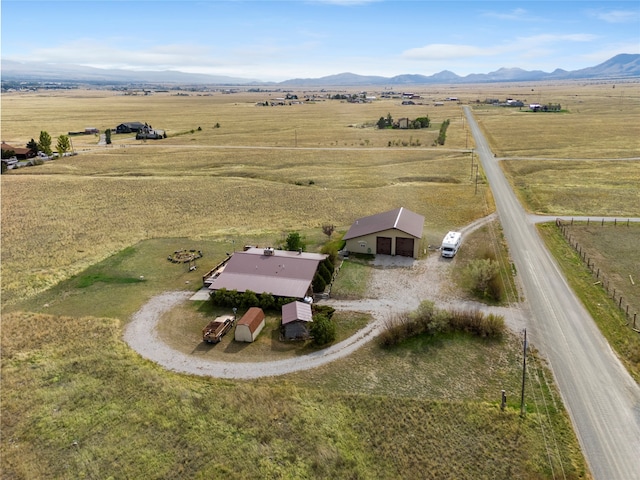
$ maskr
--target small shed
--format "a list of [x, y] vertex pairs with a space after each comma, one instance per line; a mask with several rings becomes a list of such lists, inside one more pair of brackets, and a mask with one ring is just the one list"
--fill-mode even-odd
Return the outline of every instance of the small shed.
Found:
[[312, 316], [311, 304], [295, 301], [282, 306], [282, 324], [284, 337], [288, 340], [295, 340], [306, 339], [310, 337], [309, 324], [313, 321]]
[[243, 342], [253, 342], [257, 337], [265, 325], [265, 316], [263, 310], [257, 307], [250, 307], [248, 310], [238, 322], [235, 331], [235, 340]]

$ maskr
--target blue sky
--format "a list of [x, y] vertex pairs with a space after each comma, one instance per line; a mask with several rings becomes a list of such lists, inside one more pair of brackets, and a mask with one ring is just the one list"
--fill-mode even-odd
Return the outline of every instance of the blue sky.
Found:
[[314, 78], [345, 72], [367, 75], [391, 76], [405, 73], [430, 75], [447, 69], [461, 75], [490, 72], [502, 67], [516, 67], [549, 71], [559, 68], [573, 70], [596, 65], [619, 53], [640, 53], [640, 1], [632, 1], [472, 1], [314, 0], [267, 1], [163, 0], [61, 1], [1, 0], [2, 59], [85, 65], [103, 68], [121, 68], [135, 70], [176, 70], [270, 81], [279, 81], [294, 78]]

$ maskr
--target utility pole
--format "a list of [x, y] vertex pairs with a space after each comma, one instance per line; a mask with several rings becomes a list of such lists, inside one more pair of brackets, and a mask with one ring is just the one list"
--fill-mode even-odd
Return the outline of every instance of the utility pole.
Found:
[[475, 150], [471, 149], [471, 175], [470, 179], [473, 179], [473, 175], [474, 161], [474, 151]]
[[475, 175], [475, 190], [474, 195], [477, 194], [478, 186], [478, 164], [476, 164], [475, 167], [476, 170]]
[[521, 402], [521, 416], [525, 416], [525, 389], [526, 367], [527, 345], [527, 338], [526, 327], [524, 330], [523, 354], [523, 364], [522, 379]]

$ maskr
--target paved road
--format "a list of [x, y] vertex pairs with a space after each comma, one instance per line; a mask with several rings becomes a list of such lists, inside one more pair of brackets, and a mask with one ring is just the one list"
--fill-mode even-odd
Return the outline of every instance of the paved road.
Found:
[[595, 325], [593, 320], [569, 287], [507, 181], [468, 107], [463, 107], [477, 147], [477, 152], [493, 192], [498, 212], [531, 312], [529, 338], [548, 359], [573, 423], [589, 466], [595, 478], [603, 480], [625, 480], [640, 479], [640, 387], [629, 375]]

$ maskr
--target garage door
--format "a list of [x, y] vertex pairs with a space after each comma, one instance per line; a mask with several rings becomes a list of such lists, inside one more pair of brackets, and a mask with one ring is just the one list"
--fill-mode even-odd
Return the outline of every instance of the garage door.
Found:
[[391, 251], [392, 239], [389, 237], [377, 237], [376, 248], [376, 253], [378, 254], [391, 255]]
[[414, 238], [404, 238], [396, 237], [396, 255], [402, 256], [413, 257], [414, 253]]

